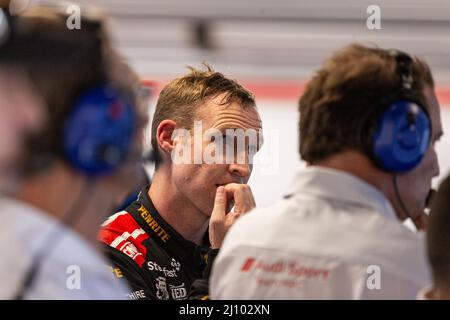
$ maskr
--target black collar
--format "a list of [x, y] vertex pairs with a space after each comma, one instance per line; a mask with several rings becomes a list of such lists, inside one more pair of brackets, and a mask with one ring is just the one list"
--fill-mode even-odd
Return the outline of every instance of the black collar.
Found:
[[197, 268], [203, 268], [205, 265], [205, 256], [209, 248], [208, 233], [206, 231], [204, 245], [200, 246], [184, 238], [165, 221], [158, 212], [152, 202], [148, 194], [149, 188], [151, 186], [147, 186], [141, 190], [137, 200], [132, 203], [127, 209], [143, 230], [172, 256], [176, 256], [180, 260]]

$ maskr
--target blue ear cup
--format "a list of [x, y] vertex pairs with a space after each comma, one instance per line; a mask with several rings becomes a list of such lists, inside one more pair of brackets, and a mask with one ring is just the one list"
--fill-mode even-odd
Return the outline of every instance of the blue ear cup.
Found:
[[63, 149], [67, 159], [73, 166], [88, 176], [96, 176], [109, 173], [118, 167], [124, 160], [129, 150], [132, 143], [135, 122], [133, 108], [114, 90], [106, 86], [100, 86], [89, 90], [76, 101], [63, 130]]
[[402, 100], [390, 105], [380, 118], [377, 130], [374, 135], [373, 152], [378, 165], [384, 170], [392, 172], [405, 172], [414, 168], [422, 159], [427, 151], [429, 144], [431, 131], [431, 127], [429, 118], [425, 111], [415, 103], [408, 101]]

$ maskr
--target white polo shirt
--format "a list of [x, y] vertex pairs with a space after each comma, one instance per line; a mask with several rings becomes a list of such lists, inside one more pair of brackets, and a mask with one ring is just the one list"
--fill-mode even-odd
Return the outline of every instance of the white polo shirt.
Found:
[[214, 264], [210, 282], [210, 294], [212, 299], [415, 299], [419, 289], [432, 284], [426, 260], [424, 236], [405, 227], [397, 218], [387, 198], [376, 188], [355, 176], [341, 171], [317, 167], [309, 167], [300, 171], [295, 175], [291, 196], [267, 208], [256, 209], [239, 219], [229, 232]]
[[[107, 267], [108, 263], [103, 258], [91, 245], [75, 232], [57, 223], [57, 221], [38, 209], [22, 202], [6, 198], [0, 198], [0, 299], [13, 299], [18, 294], [26, 274], [29, 270], [31, 262], [37, 251], [48, 248], [33, 285], [24, 293], [24, 299], [126, 299], [126, 294], [129, 290], [119, 281], [115, 279], [112, 272]], [[52, 250], [48, 239], [49, 233], [56, 243]], [[53, 238], [57, 231], [61, 235]]]

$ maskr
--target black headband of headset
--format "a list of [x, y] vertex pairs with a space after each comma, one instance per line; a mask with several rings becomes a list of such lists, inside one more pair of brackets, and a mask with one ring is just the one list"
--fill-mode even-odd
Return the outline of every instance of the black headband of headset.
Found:
[[401, 79], [401, 86], [397, 94], [393, 96], [392, 100], [399, 100], [403, 99], [406, 100], [411, 101], [418, 105], [429, 118], [429, 113], [427, 109], [423, 104], [423, 102], [417, 100], [417, 97], [414, 97], [412, 93], [413, 85], [413, 60], [411, 56], [405, 52], [394, 49], [390, 49], [392, 50], [388, 50], [389, 55], [395, 58], [396, 64], [396, 72], [400, 75]]
[[[82, 30], [69, 30], [63, 22], [58, 28], [65, 28], [63, 32], [68, 36], [61, 36], [61, 32], [38, 32], [33, 24], [32, 19], [28, 17], [19, 15], [11, 15], [8, 9], [4, 8], [0, 8], [0, 62], [23, 64], [47, 64], [67, 61], [71, 59], [76, 59], [77, 54], [80, 50], [80, 44], [95, 49], [100, 47], [100, 36], [101, 22], [93, 19], [82, 19]], [[76, 32], [91, 32], [99, 36], [87, 37], [83, 37], [81, 42]]]

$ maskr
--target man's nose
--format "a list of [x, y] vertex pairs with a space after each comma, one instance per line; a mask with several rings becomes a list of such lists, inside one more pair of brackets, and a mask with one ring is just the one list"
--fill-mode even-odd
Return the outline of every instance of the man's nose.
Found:
[[236, 175], [242, 178], [242, 180], [246, 181], [250, 176], [251, 172], [251, 169], [250, 164], [230, 164], [229, 167], [229, 172], [230, 170], [231, 174]]

